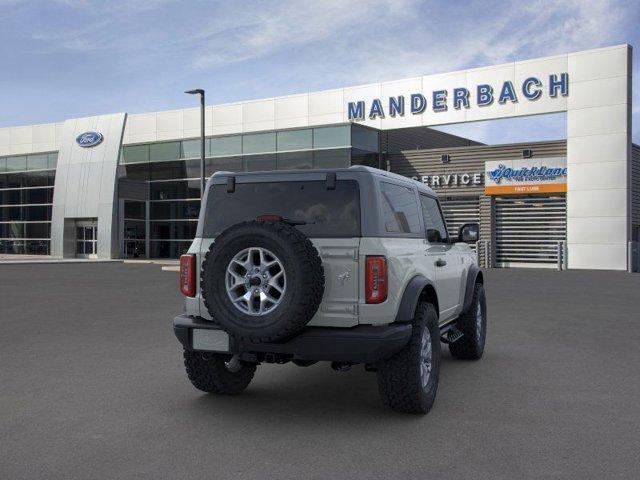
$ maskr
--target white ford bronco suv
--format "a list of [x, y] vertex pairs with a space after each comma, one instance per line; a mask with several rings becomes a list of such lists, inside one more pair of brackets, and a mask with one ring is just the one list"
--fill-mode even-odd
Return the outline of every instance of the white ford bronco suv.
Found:
[[187, 254], [180, 258], [180, 288], [185, 297], [185, 312], [173, 320], [174, 331], [183, 348], [187, 374], [196, 389], [221, 394], [238, 394], [248, 386], [259, 363], [286, 363], [307, 366], [319, 361], [330, 361], [335, 370], [344, 370], [355, 364], [364, 364], [367, 370], [376, 372], [381, 399], [393, 410], [427, 414], [434, 402], [438, 384], [441, 341], [448, 344], [452, 355], [464, 359], [481, 359], [486, 337], [486, 306], [482, 274], [476, 263], [476, 255], [467, 243], [478, 241], [478, 224], [464, 224], [455, 239], [449, 237], [435, 192], [421, 183], [392, 173], [361, 166], [340, 169], [236, 173], [218, 172], [207, 183], [195, 239]]

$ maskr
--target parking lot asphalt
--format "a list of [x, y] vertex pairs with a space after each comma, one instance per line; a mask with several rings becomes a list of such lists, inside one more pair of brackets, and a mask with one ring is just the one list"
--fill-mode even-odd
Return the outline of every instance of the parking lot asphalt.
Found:
[[95, 264], [0, 265], [0, 479], [170, 479], [193, 478], [265, 479], [441, 479], [640, 478], [640, 275], [618, 272], [518, 270], [491, 270], [486, 272], [489, 326], [485, 357], [479, 362], [457, 361], [444, 349], [438, 397], [430, 415], [420, 417], [393, 413], [384, 407], [378, 397], [375, 375], [357, 367], [346, 373], [336, 373], [325, 363], [308, 367], [261, 365], [250, 388], [238, 398], [206, 395], [192, 388], [183, 370], [181, 351], [171, 329], [171, 318], [182, 309], [175, 272], [163, 272], [158, 265]]

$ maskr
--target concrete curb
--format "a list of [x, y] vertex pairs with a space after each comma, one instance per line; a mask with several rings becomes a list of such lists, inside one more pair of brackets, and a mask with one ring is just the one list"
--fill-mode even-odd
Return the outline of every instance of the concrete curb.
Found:
[[178, 266], [170, 265], [171, 266], [166, 265], [161, 267], [162, 271], [166, 271], [177, 272], [180, 270], [179, 264]]
[[105, 263], [122, 262], [122, 259], [78, 259], [72, 258], [70, 259], [44, 259], [38, 260], [34, 259], [22, 260], [10, 260], [0, 259], [0, 265], [34, 264], [70, 264], [93, 263]]
[[162, 265], [175, 266], [179, 266], [179, 261], [177, 260], [166, 259], [166, 260], [142, 259], [124, 259], [122, 263], [129, 264], [153, 264]]

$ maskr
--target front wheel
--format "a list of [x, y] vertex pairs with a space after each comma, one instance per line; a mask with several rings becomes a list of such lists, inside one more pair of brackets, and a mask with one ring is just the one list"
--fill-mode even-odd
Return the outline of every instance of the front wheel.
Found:
[[196, 388], [204, 392], [231, 395], [238, 394], [245, 390], [251, 381], [256, 370], [256, 366], [242, 362], [235, 357], [226, 355], [184, 350], [184, 362], [189, 379]]
[[438, 386], [440, 359], [440, 334], [438, 324], [438, 317], [434, 306], [426, 302], [419, 302], [414, 316], [412, 334], [409, 343], [399, 352], [379, 366], [377, 373], [379, 392], [385, 404], [396, 411], [410, 413], [425, 414], [429, 412], [434, 403]]

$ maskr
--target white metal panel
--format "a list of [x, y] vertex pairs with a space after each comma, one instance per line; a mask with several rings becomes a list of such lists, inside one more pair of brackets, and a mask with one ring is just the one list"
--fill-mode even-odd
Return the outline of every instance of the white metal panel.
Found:
[[280, 129], [301, 128], [309, 126], [308, 119], [309, 117], [305, 115], [301, 117], [292, 117], [288, 118], [276, 119], [275, 124], [275, 129]]
[[342, 115], [345, 109], [344, 97], [344, 93], [342, 89], [336, 89], [334, 90], [330, 90], [318, 92], [313, 92], [308, 94], [309, 100], [309, 116], [313, 117], [336, 114], [339, 114], [340, 119], [336, 123], [342, 122]]
[[275, 120], [276, 122], [288, 119], [306, 117], [309, 115], [309, 100], [308, 95], [296, 95], [292, 96], [275, 98]]
[[620, 232], [626, 230], [626, 216], [603, 216], [601, 217], [571, 217], [567, 219], [568, 233], [568, 240], [570, 243], [595, 244], [599, 244], [603, 246], [607, 244], [626, 244], [625, 238], [620, 236]]
[[10, 127], [6, 127], [4, 128], [0, 128], [0, 147], [9, 146], [10, 146], [11, 142], [11, 129]]
[[213, 107], [213, 135], [240, 133], [242, 132], [242, 106], [239, 102], [235, 104], [231, 104], [216, 106]]
[[45, 124], [43, 125], [33, 125], [32, 138], [33, 143], [55, 144], [55, 124]]
[[11, 137], [11, 143], [15, 145], [22, 144], [31, 144], [33, 141], [33, 126], [21, 126], [19, 127], [11, 127], [10, 133]]
[[567, 105], [569, 109], [576, 109], [605, 106], [619, 104], [625, 104], [629, 99], [626, 92], [627, 84], [627, 76], [620, 76], [609, 78], [578, 82], [570, 82], [570, 94], [567, 98]]
[[158, 112], [156, 120], [157, 122], [157, 129], [158, 133], [163, 132], [167, 132], [174, 133], [174, 138], [181, 138], [183, 127], [183, 110], [171, 110], [173, 111]]
[[244, 102], [242, 105], [242, 128], [243, 132], [257, 131], [262, 130], [271, 130], [275, 128], [275, 99], [267, 99], [258, 101]]
[[626, 189], [605, 190], [569, 190], [568, 194], [568, 217], [608, 217], [625, 216], [625, 210], [627, 202], [627, 193]]
[[273, 121], [275, 114], [275, 99], [268, 99], [266, 100], [262, 100], [246, 102], [242, 102], [242, 117], [243, 123], [263, 122], [268, 121]]
[[[199, 106], [183, 110], [183, 127], [182, 138], [195, 138], [200, 136], [201, 132], [201, 114]], [[205, 109], [205, 135], [210, 136], [215, 133], [214, 111], [214, 107], [207, 106]], [[232, 130], [241, 129], [240, 125], [236, 126], [231, 126]]]
[[595, 136], [569, 137], [567, 140], [567, 151], [571, 153], [567, 158], [567, 165], [605, 162], [614, 159], [625, 159], [627, 148], [626, 144], [627, 138], [627, 133], [626, 133], [602, 134]]
[[158, 141], [157, 132], [153, 131], [155, 132], [134, 135], [134, 134], [129, 135], [128, 140], [131, 143], [149, 143]]
[[572, 110], [568, 110], [567, 117], [567, 133], [569, 138], [578, 136], [597, 135], [603, 135], [627, 132], [627, 112], [628, 108], [626, 104], [621, 104], [617, 105], [613, 105]]
[[156, 117], [156, 113], [147, 113], [145, 114], [136, 114], [128, 116], [127, 123], [129, 129], [132, 136], [136, 135], [155, 134], [157, 129]]
[[571, 165], [571, 174], [567, 184], [569, 190], [574, 191], [588, 190], [593, 191], [592, 179], [597, 179], [597, 184], [600, 189], [621, 189], [626, 191], [624, 181], [627, 171], [627, 166], [626, 162], [620, 161], [609, 162], [587, 163], [581, 164], [579, 163]]
[[616, 76], [625, 76], [629, 74], [626, 52], [622, 53], [626, 49], [627, 45], [621, 45], [573, 53], [568, 54], [568, 67], [570, 71], [570, 82], [578, 82]]
[[571, 246], [568, 254], [569, 268], [581, 268], [611, 270], [626, 270], [627, 266], [627, 244], [605, 244], [607, 245], [589, 243], [585, 244], [573, 243]]
[[63, 135], [63, 131], [64, 123], [56, 123], [55, 126], [55, 142], [57, 146], [57, 150], [59, 148], [62, 142]]

